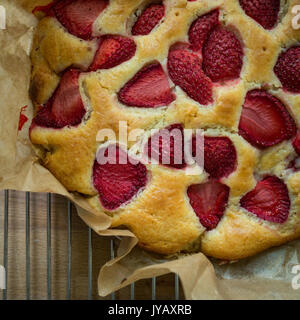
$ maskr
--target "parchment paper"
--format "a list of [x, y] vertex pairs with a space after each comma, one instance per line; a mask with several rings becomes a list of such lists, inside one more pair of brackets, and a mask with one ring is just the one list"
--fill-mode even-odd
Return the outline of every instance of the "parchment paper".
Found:
[[[6, 8], [7, 22], [6, 30], [0, 30], [0, 150], [0, 189], [11, 189], [36, 192], [50, 192], [64, 195], [73, 201], [77, 206], [80, 217], [101, 236], [117, 236], [121, 237], [117, 258], [106, 263], [101, 270], [99, 276], [99, 294], [105, 296], [118, 289], [140, 279], [163, 275], [170, 272], [179, 274], [187, 299], [300, 299], [300, 290], [293, 290], [292, 281], [296, 275], [292, 273], [293, 267], [300, 264], [300, 240], [280, 247], [271, 249], [257, 256], [234, 263], [221, 264], [220, 261], [212, 261], [208, 259], [201, 253], [166, 259], [146, 252], [137, 247], [137, 239], [130, 231], [109, 229], [111, 219], [105, 215], [95, 215], [84, 199], [77, 195], [70, 194], [40, 163], [32, 150], [28, 135], [28, 130], [33, 112], [28, 92], [31, 66], [29, 56], [34, 28], [37, 22], [36, 18], [21, 7], [20, 3], [25, 4], [23, 0], [0, 0], [0, 4]], [[20, 111], [26, 105], [28, 106], [23, 114], [30, 119], [18, 133], [18, 128]], [[38, 0], [39, 4], [44, 0]]]

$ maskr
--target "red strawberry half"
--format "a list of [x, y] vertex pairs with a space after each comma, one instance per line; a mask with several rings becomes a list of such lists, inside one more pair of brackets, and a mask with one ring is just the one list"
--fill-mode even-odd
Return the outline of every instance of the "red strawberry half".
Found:
[[188, 96], [203, 105], [207, 105], [213, 102], [212, 91], [212, 83], [210, 79], [203, 73], [201, 66], [201, 60], [198, 55], [194, 53], [187, 50], [181, 49], [173, 49], [175, 50], [170, 50], [168, 58], [168, 69], [169, 75], [175, 85], [179, 86]]
[[231, 80], [239, 78], [240, 74], [243, 64], [243, 51], [241, 43], [237, 38], [233, 32], [220, 27], [218, 27], [212, 31], [204, 45], [203, 50], [203, 69], [205, 73], [213, 82], [217, 82], [222, 81]]
[[91, 39], [92, 35], [92, 30], [93, 24], [103, 10], [105, 9], [109, 2], [108, 0], [61, 0], [55, 4], [53, 8], [55, 13], [56, 17], [59, 21], [68, 31], [70, 33], [80, 38], [87, 40]]
[[28, 120], [28, 117], [23, 113], [26, 111], [27, 107], [27, 104], [25, 107], [24, 105], [21, 109], [19, 118], [18, 131], [21, 131], [23, 127]]
[[218, 9], [210, 12], [204, 15], [199, 17], [198, 19], [193, 22], [189, 30], [189, 40], [192, 46], [192, 50], [198, 51], [202, 50], [202, 47], [204, 43], [213, 29], [219, 25], [219, 11]]
[[173, 101], [175, 100], [175, 96], [172, 92], [169, 84], [168, 79], [162, 67], [159, 63], [154, 63], [144, 67], [121, 89], [118, 95], [119, 101], [124, 104], [130, 106], [150, 108], [165, 106], [169, 105]]
[[148, 35], [155, 27], [161, 20], [164, 17], [165, 11], [164, 5], [160, 4], [152, 4], [142, 12], [142, 13], [137, 20], [132, 28], [132, 35]]
[[257, 183], [256, 187], [241, 199], [240, 203], [243, 208], [256, 215], [260, 218], [267, 221], [278, 223], [284, 223], [288, 219], [290, 207], [290, 201], [287, 187], [278, 177], [270, 176], [265, 178], [261, 181]]
[[280, 55], [274, 69], [274, 72], [281, 82], [283, 88], [293, 93], [300, 93], [300, 46], [296, 47], [291, 47], [286, 51], [280, 54]]
[[[231, 140], [227, 137], [212, 137], [204, 136], [204, 168], [206, 172], [210, 175], [210, 178], [219, 179], [226, 177], [232, 173], [235, 169], [237, 165], [237, 155], [236, 150]], [[196, 149], [195, 137], [193, 137], [193, 144], [192, 142], [193, 150], [193, 156], [195, 156], [195, 147]]]
[[34, 14], [41, 12], [42, 12], [47, 16], [54, 16], [53, 5], [54, 7], [55, 2], [57, 2], [57, 0], [56, 0], [52, 2], [51, 2], [47, 5], [42, 6], [38, 6], [33, 9], [32, 12]]
[[239, 134], [251, 144], [259, 148], [266, 148], [277, 144], [285, 140], [291, 139], [296, 133], [296, 126], [295, 122], [281, 101], [267, 92], [262, 90], [253, 90], [247, 93], [243, 107], [239, 125]]
[[127, 61], [133, 57], [136, 51], [136, 46], [135, 42], [131, 39], [126, 37], [115, 35], [106, 35], [101, 38], [99, 47], [94, 58], [93, 62], [89, 68], [90, 71], [95, 71], [99, 69], [107, 69], [112, 68], [126, 61]]
[[202, 184], [193, 185], [188, 188], [187, 193], [191, 205], [199, 219], [201, 223], [207, 230], [211, 230], [216, 228], [224, 213], [228, 200], [230, 191], [229, 187], [221, 183], [214, 180], [209, 181], [209, 182]]
[[71, 70], [66, 71], [62, 77], [59, 86], [52, 97], [49, 101], [45, 106], [41, 107], [33, 121], [33, 123], [40, 126], [56, 128], [61, 128], [67, 126], [74, 126], [80, 124], [84, 115], [85, 115], [86, 111], [83, 104], [79, 89], [79, 84], [78, 82], [80, 74], [80, 71], [73, 69], [69, 69]]
[[[127, 153], [117, 146], [112, 145], [100, 151], [108, 161], [107, 163], [95, 161], [93, 169], [93, 182], [96, 189], [98, 191], [101, 202], [104, 207], [109, 210], [114, 210], [132, 199], [138, 192], [144, 188], [147, 182], [147, 169], [143, 164], [139, 163], [133, 164]], [[99, 159], [99, 153], [96, 159]], [[126, 165], [122, 163], [127, 162]]]
[[258, 23], [264, 28], [268, 30], [272, 29], [276, 24], [278, 20], [278, 17], [280, 9], [280, 0], [239, 0], [240, 4], [243, 9], [247, 15], [253, 19]]
[[173, 124], [158, 132], [149, 138], [148, 142], [145, 147], [145, 153], [148, 155], [149, 159], [153, 159], [162, 164], [166, 166], [178, 169], [183, 169], [186, 165], [184, 159], [184, 137], [183, 126], [180, 124]]

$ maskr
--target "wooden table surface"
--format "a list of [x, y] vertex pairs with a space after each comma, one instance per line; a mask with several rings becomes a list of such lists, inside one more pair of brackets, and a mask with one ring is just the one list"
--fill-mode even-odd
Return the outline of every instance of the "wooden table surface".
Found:
[[[7, 299], [26, 299], [26, 199], [26, 193], [9, 190], [8, 215], [8, 267]], [[47, 195], [41, 193], [35, 194], [31, 192], [30, 197], [30, 299], [47, 299]], [[68, 201], [62, 197], [57, 195], [51, 195], [51, 299], [66, 299], [67, 292], [68, 244]], [[77, 215], [73, 206], [71, 224], [71, 299], [88, 299], [88, 228]], [[111, 239], [99, 236], [92, 232], [92, 264], [93, 268], [92, 275], [92, 299], [103, 299], [97, 295], [97, 278], [100, 267], [111, 258], [110, 249]], [[174, 275], [167, 275], [156, 279], [156, 299], [174, 299], [175, 293], [174, 282]], [[135, 299], [152, 299], [152, 279], [138, 281], [135, 285]], [[0, 191], [0, 265], [3, 265], [4, 249], [4, 191]], [[130, 288], [128, 287], [115, 293], [115, 299], [130, 299]], [[104, 299], [110, 299], [113, 297], [109, 296]]]

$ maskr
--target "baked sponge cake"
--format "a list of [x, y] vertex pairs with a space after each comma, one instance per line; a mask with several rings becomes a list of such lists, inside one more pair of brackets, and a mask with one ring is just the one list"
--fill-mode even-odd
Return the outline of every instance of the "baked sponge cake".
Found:
[[[36, 29], [31, 56], [32, 60], [31, 96], [37, 111], [30, 129], [30, 138], [41, 161], [68, 190], [84, 195], [99, 214], [105, 213], [112, 217], [112, 227], [128, 227], [138, 236], [140, 247], [163, 254], [199, 251], [216, 258], [232, 260], [243, 258], [300, 237], [300, 177], [298, 156], [300, 152], [300, 134], [297, 134], [300, 121], [300, 31], [292, 28], [293, 8], [300, 1], [260, 0], [174, 0], [156, 1], [134, 0], [62, 0], [58, 1], [31, 1], [33, 11], [40, 19]], [[186, 144], [175, 144], [175, 138], [162, 139], [168, 133], [189, 131], [192, 154], [197, 154], [197, 131], [202, 129], [203, 170], [195, 170], [199, 163], [192, 164], [184, 159]], [[147, 141], [140, 153], [150, 155], [150, 161], [142, 161], [143, 157], [135, 158], [132, 151], [137, 142]], [[124, 130], [120, 124], [126, 123], [125, 133], [140, 132], [123, 147]], [[99, 140], [99, 130], [111, 130], [117, 136]], [[109, 158], [112, 150], [117, 161], [102, 163], [98, 158], [99, 153]], [[170, 161], [166, 164], [163, 159], [165, 153], [169, 153]]]

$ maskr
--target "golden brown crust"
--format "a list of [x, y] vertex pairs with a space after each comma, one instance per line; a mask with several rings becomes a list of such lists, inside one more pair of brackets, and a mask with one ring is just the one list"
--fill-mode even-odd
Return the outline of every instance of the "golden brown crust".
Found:
[[[273, 69], [282, 48], [300, 42], [300, 32], [291, 29], [291, 8], [298, 0], [287, 1], [286, 13], [279, 24], [271, 31], [265, 30], [244, 13], [236, 0], [207, 0], [191, 2], [184, 0], [165, 0], [166, 14], [164, 21], [148, 36], [135, 38], [138, 50], [132, 59], [114, 68], [93, 73], [82, 73], [80, 80], [81, 93], [89, 115], [78, 128], [67, 127], [58, 130], [35, 127], [31, 133], [32, 142], [43, 151], [42, 163], [71, 191], [76, 191], [91, 196], [89, 202], [99, 211], [112, 215], [113, 227], [124, 225], [131, 229], [139, 237], [141, 247], [165, 254], [170, 254], [187, 249], [201, 238], [201, 249], [208, 255], [223, 259], [235, 260], [252, 255], [267, 248], [278, 245], [300, 236], [300, 174], [286, 170], [286, 160], [296, 156], [290, 142], [286, 142], [262, 152], [254, 148], [238, 135], [238, 124], [242, 106], [247, 91], [267, 85], [271, 92], [285, 103], [298, 124], [300, 123], [300, 95], [293, 95], [283, 91]], [[181, 123], [187, 128], [204, 129], [209, 136], [228, 136], [234, 143], [238, 156], [238, 168], [227, 178], [221, 181], [231, 188], [229, 203], [223, 218], [215, 230], [207, 232], [198, 220], [187, 199], [186, 190], [190, 184], [206, 182], [208, 175], [191, 176], [179, 171], [160, 166], [147, 165], [151, 176], [145, 190], [126, 206], [111, 213], [102, 207], [92, 183], [92, 168], [99, 143], [95, 140], [98, 130], [111, 127], [117, 134], [119, 121], [128, 121], [128, 130], [139, 128], [147, 130], [164, 127], [173, 123]], [[190, 25], [198, 17], [216, 8], [220, 8], [222, 23], [235, 31], [243, 43], [245, 56], [240, 80], [225, 86], [214, 87], [215, 102], [212, 107], [204, 108], [184, 94], [179, 87], [174, 88], [177, 98], [169, 107], [150, 110], [124, 107], [117, 101], [116, 94], [145, 64], [158, 60], [165, 69], [169, 46], [179, 41], [186, 41]], [[31, 94], [35, 104], [43, 104], [49, 99], [59, 82], [61, 72], [72, 65], [85, 70], [91, 62], [97, 47], [97, 40], [85, 41], [69, 34], [55, 18], [47, 17], [38, 22], [32, 53], [32, 75]], [[256, 181], [254, 174], [274, 174], [281, 177], [287, 184], [291, 195], [292, 207], [289, 219], [282, 225], [263, 221], [239, 207], [239, 202], [242, 196], [254, 188]], [[135, 11], [151, 1], [137, 0], [111, 0], [109, 5], [94, 24], [94, 35], [109, 34], [129, 35], [129, 30]], [[38, 1], [27, 1], [27, 7], [31, 9]]]

